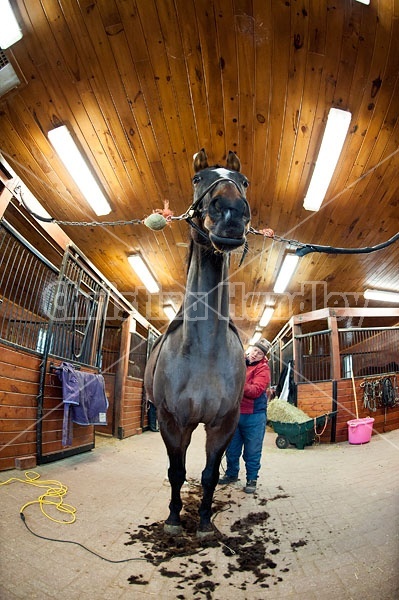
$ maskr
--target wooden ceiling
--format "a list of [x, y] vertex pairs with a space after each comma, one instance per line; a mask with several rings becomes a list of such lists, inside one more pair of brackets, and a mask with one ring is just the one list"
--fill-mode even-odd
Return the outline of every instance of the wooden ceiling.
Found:
[[[192, 155], [204, 146], [212, 163], [223, 163], [230, 148], [237, 153], [251, 185], [248, 193], [254, 229], [272, 228], [278, 236], [309, 243], [360, 248], [382, 243], [399, 231], [399, 0], [371, 0], [369, 6], [350, 0], [18, 0], [13, 3], [24, 37], [5, 53], [23, 82], [18, 88], [0, 98], [0, 152], [49, 213], [56, 219], [85, 222], [142, 219], [167, 201], [176, 216], [182, 214], [191, 202]], [[275, 302], [275, 316], [262, 333], [271, 340], [291, 315], [328, 306], [367, 306], [362, 292], [368, 287], [399, 291], [399, 242], [376, 253], [356, 255], [310, 254], [302, 258], [286, 293], [276, 296], [271, 291], [288, 244], [251, 234], [247, 258], [239, 268], [241, 253], [234, 253], [231, 264], [232, 314], [245, 342], [253, 334], [267, 297]], [[94, 226], [62, 226], [66, 233], [104, 275], [162, 332], [168, 322], [160, 306], [171, 298], [177, 305], [184, 289], [188, 225], [181, 220], [156, 233], [142, 225]], [[352, 119], [345, 146], [321, 210], [313, 214], [302, 207], [330, 107], [350, 110]], [[47, 137], [48, 130], [65, 123], [81, 147], [109, 199], [113, 212], [97, 219], [55, 153]], [[150, 298], [128, 265], [127, 254], [141, 249], [161, 285], [162, 293]]]

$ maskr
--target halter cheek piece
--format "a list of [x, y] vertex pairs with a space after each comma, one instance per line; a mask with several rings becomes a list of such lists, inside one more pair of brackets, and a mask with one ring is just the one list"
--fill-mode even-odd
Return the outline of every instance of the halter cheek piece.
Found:
[[[209, 235], [195, 223], [192, 219], [196, 217], [203, 218], [203, 212], [198, 207], [206, 195], [216, 187], [220, 182], [228, 182], [233, 183], [242, 196], [243, 199], [250, 213], [248, 202], [242, 193], [242, 188], [234, 179], [227, 177], [220, 177], [210, 184], [191, 205], [184, 215], [183, 217], [193, 229], [208, 241], [209, 241]], [[244, 249], [240, 264], [240, 266], [248, 250], [247, 243], [245, 239]]]

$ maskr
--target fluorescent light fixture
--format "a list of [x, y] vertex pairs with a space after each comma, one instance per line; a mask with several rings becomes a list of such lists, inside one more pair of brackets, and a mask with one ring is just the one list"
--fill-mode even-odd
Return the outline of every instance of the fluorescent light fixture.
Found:
[[128, 256], [128, 260], [131, 266], [141, 281], [148, 291], [148, 292], [152, 294], [161, 291], [157, 282], [139, 253], [136, 253]]
[[326, 193], [338, 161], [351, 120], [351, 113], [347, 111], [331, 108], [328, 115], [327, 122], [322, 142], [310, 184], [305, 197], [303, 206], [306, 210], [315, 211], [319, 210]]
[[176, 311], [174, 307], [171, 303], [167, 303], [163, 305], [163, 310], [166, 315], [171, 322], [174, 318], [176, 314]]
[[248, 343], [249, 346], [253, 346], [262, 336], [262, 332], [258, 330], [256, 330], [251, 338]]
[[273, 306], [266, 306], [264, 309], [263, 313], [259, 322], [259, 327], [263, 328], [267, 326], [273, 315], [274, 311], [275, 310]]
[[363, 4], [368, 5], [370, 4], [370, 0], [357, 0], [358, 2]]
[[364, 298], [372, 300], [387, 302], [394, 303], [399, 303], [399, 292], [391, 292], [382, 290], [370, 289], [366, 289], [364, 293]]
[[5, 54], [0, 48], [0, 96], [4, 95], [11, 90], [19, 86], [21, 82], [14, 69], [8, 60]]
[[23, 35], [13, 11], [10, 4], [9, 0], [0, 0], [0, 13], [1, 17], [0, 22], [0, 48], [4, 50], [11, 46], [21, 39]]
[[290, 280], [293, 275], [298, 263], [300, 257], [294, 254], [287, 254], [284, 260], [276, 280], [273, 290], [274, 293], [280, 293], [284, 292]]
[[110, 206], [88, 166], [81, 154], [66, 126], [60, 126], [48, 132], [48, 136], [50, 141], [64, 165], [94, 211], [99, 216], [108, 214], [111, 210]]

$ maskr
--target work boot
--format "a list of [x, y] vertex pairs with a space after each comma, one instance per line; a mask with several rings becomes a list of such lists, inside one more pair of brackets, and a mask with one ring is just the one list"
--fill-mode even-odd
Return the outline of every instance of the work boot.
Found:
[[255, 480], [248, 480], [244, 489], [244, 492], [250, 494], [250, 493], [254, 493], [256, 490], [257, 481]]
[[226, 475], [223, 476], [223, 477], [219, 479], [218, 484], [224, 485], [227, 484], [233, 483], [238, 481], [238, 477], [234, 477]]

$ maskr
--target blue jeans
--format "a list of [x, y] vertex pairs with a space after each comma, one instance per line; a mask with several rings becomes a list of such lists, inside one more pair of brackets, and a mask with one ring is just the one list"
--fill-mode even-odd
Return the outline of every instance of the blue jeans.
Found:
[[227, 467], [226, 471], [226, 475], [230, 477], [238, 477], [240, 457], [242, 453], [246, 468], [247, 481], [257, 479], [261, 464], [261, 458], [263, 442], [266, 426], [266, 412], [250, 414], [241, 414], [237, 428], [229, 445], [226, 450]]

